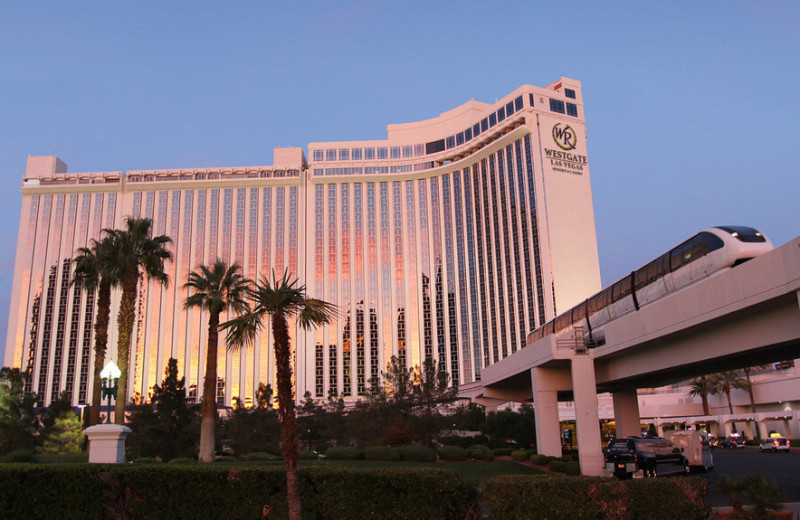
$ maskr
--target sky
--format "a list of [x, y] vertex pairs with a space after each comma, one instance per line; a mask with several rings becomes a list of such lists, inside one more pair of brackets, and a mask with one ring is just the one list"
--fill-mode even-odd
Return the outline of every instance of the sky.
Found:
[[28, 155], [58, 155], [72, 172], [271, 165], [274, 146], [307, 146], [308, 142], [386, 139], [386, 125], [432, 118], [471, 99], [491, 103], [524, 84], [543, 87], [563, 76], [581, 80], [602, 283], [606, 286], [705, 227], [728, 224], [755, 226], [778, 246], [799, 235], [800, 149], [800, 1], [620, 2], [351, 1], [322, 2], [231, 1], [50, 2], [5, 0], [0, 6], [0, 222], [0, 328], [0, 353], [4, 347], [21, 200], [20, 187]]

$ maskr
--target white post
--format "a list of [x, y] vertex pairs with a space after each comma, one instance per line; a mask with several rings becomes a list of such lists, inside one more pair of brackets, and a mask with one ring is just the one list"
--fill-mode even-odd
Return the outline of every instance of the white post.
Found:
[[114, 424], [100, 424], [87, 428], [84, 432], [88, 438], [89, 463], [125, 463], [125, 439], [132, 430], [126, 426]]

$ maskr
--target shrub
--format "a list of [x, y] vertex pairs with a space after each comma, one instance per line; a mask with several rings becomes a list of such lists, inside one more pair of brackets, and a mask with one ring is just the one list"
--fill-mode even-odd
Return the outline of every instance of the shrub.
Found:
[[333, 460], [356, 460], [364, 458], [363, 452], [361, 450], [348, 446], [341, 446], [330, 448], [325, 452], [325, 458]]
[[437, 454], [435, 450], [424, 446], [413, 445], [409, 446], [401, 446], [398, 450], [403, 461], [426, 462], [435, 462], [437, 459]]
[[538, 453], [536, 449], [534, 448], [529, 448], [531, 449], [526, 449], [524, 450], [527, 456], [530, 457], [530, 456]]
[[300, 450], [299, 455], [299, 459], [304, 460], [317, 460], [319, 457], [318, 453], [312, 450]]
[[401, 457], [400, 453], [397, 449], [386, 446], [372, 446], [364, 449], [363, 452], [364, 458], [368, 460], [379, 461], [400, 461]]
[[511, 453], [511, 457], [515, 460], [520, 461], [524, 461], [528, 459], [528, 454], [523, 450], [516, 450]]
[[514, 449], [512, 448], [506, 447], [502, 447], [504, 448], [496, 448], [492, 449], [494, 456], [510, 456]]
[[274, 461], [281, 460], [281, 457], [279, 456], [264, 452], [253, 452], [244, 456], [243, 460], [248, 461]]
[[67, 463], [88, 463], [88, 453], [41, 453], [36, 455], [35, 462], [42, 463], [56, 463], [60, 464]]
[[548, 466], [550, 471], [558, 473], [563, 473], [566, 467], [566, 463], [561, 460], [551, 460]]
[[444, 445], [457, 446], [465, 449], [471, 446], [475, 443], [474, 439], [472, 437], [450, 436], [439, 438], [439, 442]]
[[487, 447], [483, 445], [474, 445], [467, 450], [469, 457], [475, 460], [484, 461], [492, 461], [494, 458], [494, 454], [492, 450]]
[[531, 455], [529, 459], [531, 463], [535, 465], [544, 466], [548, 464], [549, 463], [548, 458], [547, 456], [539, 454], [535, 454], [537, 455]]
[[[124, 507], [130, 517], [172, 520], [184, 518], [223, 518], [232, 520], [268, 517], [272, 519], [284, 520], [288, 517], [285, 492], [286, 477], [282, 467], [251, 467], [229, 468], [218, 465], [173, 466], [123, 465], [26, 465], [0, 466], [0, 503], [4, 504], [3, 517], [9, 520], [40, 518], [80, 519], [93, 520], [109, 517], [108, 506]], [[332, 520], [359, 519], [371, 520], [386, 519], [408, 520], [423, 518], [453, 520], [465, 518], [465, 505], [474, 503], [476, 491], [452, 471], [429, 468], [362, 469], [313, 467], [299, 469], [298, 476], [303, 494], [303, 517]]]
[[490, 508], [490, 519], [522, 520], [530, 518], [533, 510], [540, 518], [583, 518], [610, 519], [622, 518], [661, 519], [665, 518], [706, 519], [711, 511], [703, 502], [706, 489], [705, 481], [698, 478], [660, 479], [642, 479], [623, 482], [604, 478], [576, 477], [549, 474], [545, 475], [508, 475], [493, 477], [483, 482], [480, 487], [481, 495]]
[[10, 452], [4, 456], [0, 458], [0, 462], [5, 463], [26, 463], [35, 462], [36, 458], [36, 454], [34, 450], [28, 449], [19, 449]]
[[196, 461], [190, 458], [184, 457], [178, 457], [172, 459], [167, 462], [167, 464], [176, 465], [187, 465], [194, 464]]
[[463, 461], [467, 459], [467, 451], [461, 447], [455, 446], [442, 446], [437, 451], [439, 458], [445, 461], [456, 462]]
[[580, 466], [578, 462], [567, 462], [564, 467], [564, 474], [574, 476], [581, 474], [580, 470]]
[[133, 462], [137, 464], [151, 464], [158, 463], [158, 462], [155, 458], [149, 457], [140, 457], [136, 459]]
[[220, 456], [216, 457], [215, 462], [220, 463], [231, 463], [238, 462], [238, 460], [235, 456], [229, 455], [222, 455], [224, 456]]

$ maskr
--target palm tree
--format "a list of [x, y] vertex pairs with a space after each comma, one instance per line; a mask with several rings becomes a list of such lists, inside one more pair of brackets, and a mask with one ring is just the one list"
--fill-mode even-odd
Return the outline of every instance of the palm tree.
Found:
[[703, 414], [707, 416], [709, 413], [708, 395], [712, 390], [710, 382], [704, 375], [699, 378], [696, 378], [690, 383], [688, 395], [701, 397], [703, 409]]
[[121, 280], [121, 273], [115, 260], [113, 243], [110, 237], [105, 237], [99, 241], [92, 239], [90, 247], [79, 248], [74, 259], [75, 269], [72, 284], [84, 289], [89, 293], [98, 290], [97, 313], [95, 320], [95, 356], [93, 384], [89, 422], [90, 426], [98, 424], [101, 405], [101, 379], [100, 374], [103, 369], [108, 337], [108, 329], [110, 313], [110, 295], [112, 287], [118, 286]]
[[152, 219], [126, 217], [124, 230], [104, 229], [103, 232], [112, 239], [114, 245], [115, 259], [121, 272], [122, 295], [118, 317], [118, 363], [121, 373], [118, 383], [118, 391], [115, 409], [115, 424], [125, 424], [125, 406], [127, 398], [127, 387], [131, 337], [135, 315], [136, 291], [141, 272], [165, 287], [169, 280], [164, 268], [164, 262], [172, 259], [172, 253], [165, 248], [172, 241], [168, 236], [162, 235], [151, 238]]
[[712, 393], [716, 394], [722, 391], [726, 395], [729, 407], [729, 413], [733, 415], [732, 401], [730, 395], [732, 389], [738, 389], [747, 390], [749, 386], [748, 381], [741, 376], [740, 372], [736, 371], [725, 371], [712, 376], [711, 385], [713, 389]]
[[292, 394], [292, 369], [289, 331], [287, 318], [297, 317], [297, 322], [304, 330], [329, 322], [335, 314], [335, 306], [322, 300], [308, 298], [305, 293], [305, 286], [299, 286], [296, 279], [291, 280], [287, 270], [281, 279], [277, 280], [273, 271], [272, 281], [264, 276], [251, 292], [250, 296], [253, 306], [252, 311], [225, 323], [220, 328], [228, 328], [227, 339], [229, 345], [243, 347], [253, 344], [257, 332], [264, 328], [265, 318], [270, 318], [274, 342], [282, 447], [287, 479], [287, 498], [290, 520], [301, 520], [301, 505], [297, 473], [298, 447], [294, 400]]
[[199, 462], [213, 462], [215, 450], [215, 424], [217, 413], [216, 403], [218, 338], [220, 314], [224, 311], [230, 309], [239, 314], [250, 310], [245, 299], [251, 282], [240, 273], [240, 266], [235, 263], [229, 267], [222, 259], [217, 259], [210, 268], [202, 265], [188, 275], [188, 280], [184, 287], [193, 291], [185, 301], [185, 308], [198, 307], [209, 312], [206, 366], [202, 400], [203, 404], [199, 456]]

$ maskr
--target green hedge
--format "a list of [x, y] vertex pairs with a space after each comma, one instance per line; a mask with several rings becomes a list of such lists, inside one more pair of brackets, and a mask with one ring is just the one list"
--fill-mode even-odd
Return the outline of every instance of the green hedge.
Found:
[[492, 449], [493, 455], [496, 456], [510, 456], [513, 451], [515, 451], [514, 448], [505, 447], [503, 448], [496, 448]]
[[580, 466], [578, 462], [570, 462], [565, 464], [564, 469], [564, 474], [569, 475], [575, 476], [581, 474], [580, 470]]
[[574, 477], [551, 475], [509, 475], [493, 477], [483, 482], [480, 487], [481, 495], [490, 508], [489, 519], [518, 520], [531, 518], [531, 512], [535, 510], [537, 518], [575, 518], [592, 519], [631, 518], [647, 520], [678, 518], [685, 520], [709, 518], [710, 508], [702, 501], [706, 493], [706, 482], [700, 478], [643, 479], [624, 481], [602, 478]]
[[400, 452], [395, 448], [384, 446], [372, 446], [364, 449], [364, 458], [368, 460], [379, 461], [400, 461], [401, 457]]
[[299, 453], [299, 459], [304, 460], [316, 460], [319, 458], [319, 454], [315, 451], [311, 450], [300, 450]]
[[410, 446], [401, 446], [398, 450], [403, 461], [426, 462], [435, 462], [437, 459], [437, 454], [434, 449], [423, 446], [414, 445]]
[[520, 461], [524, 461], [528, 460], [528, 454], [523, 450], [516, 450], [511, 453], [511, 457], [515, 460]]
[[548, 465], [550, 471], [557, 473], [563, 473], [566, 468], [566, 462], [559, 460], [551, 460]]
[[482, 445], [475, 445], [467, 449], [467, 453], [472, 459], [480, 461], [492, 461], [494, 458], [494, 454], [492, 450], [486, 446]]
[[468, 455], [466, 450], [458, 446], [443, 446], [439, 448], [438, 447], [437, 451], [439, 458], [445, 461], [456, 462], [466, 461]]
[[542, 466], [548, 465], [549, 461], [547, 456], [539, 454], [535, 454], [537, 455], [531, 455], [529, 459], [532, 464]]
[[329, 448], [325, 453], [325, 458], [332, 460], [356, 460], [363, 459], [364, 455], [362, 451], [353, 447], [347, 446], [340, 446], [338, 447]]
[[275, 461], [282, 460], [282, 457], [272, 454], [265, 452], [252, 452], [247, 454], [243, 458], [243, 460], [248, 461]]
[[[285, 496], [285, 474], [281, 468], [263, 467], [228, 468], [215, 465], [178, 466], [162, 465], [115, 465], [81, 464], [59, 465], [14, 464], [0, 467], [0, 503], [4, 504], [2, 516], [9, 520], [38, 518], [81, 519], [89, 520], [116, 517], [171, 520], [192, 518], [237, 520], [257, 518], [284, 519], [288, 517]], [[466, 507], [475, 501], [475, 490], [452, 471], [430, 468], [364, 469], [315, 467], [300, 469], [299, 474], [304, 520], [383, 519], [464, 519]]]

